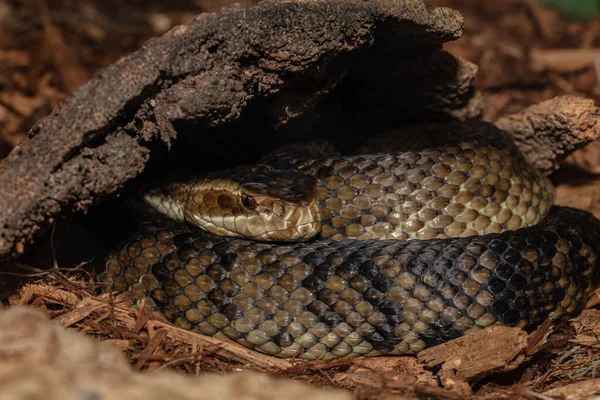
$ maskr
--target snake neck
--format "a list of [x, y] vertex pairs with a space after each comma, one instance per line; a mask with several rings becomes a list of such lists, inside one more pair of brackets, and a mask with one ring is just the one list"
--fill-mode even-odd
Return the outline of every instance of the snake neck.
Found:
[[186, 221], [185, 210], [192, 184], [180, 185], [182, 184], [164, 184], [166, 185], [157, 186], [150, 188], [144, 188], [144, 190], [139, 192], [139, 194], [145, 203], [157, 211], [177, 222], [182, 222]]

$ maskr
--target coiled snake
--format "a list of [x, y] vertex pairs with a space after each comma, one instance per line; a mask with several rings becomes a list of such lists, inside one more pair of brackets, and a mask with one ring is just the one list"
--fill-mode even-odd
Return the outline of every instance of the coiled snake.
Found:
[[363, 355], [411, 353], [499, 323], [531, 330], [550, 316], [559, 321], [579, 311], [591, 295], [600, 278], [597, 266], [600, 238], [600, 222], [587, 212], [552, 206], [554, 191], [549, 181], [528, 165], [508, 137], [474, 134], [457, 137], [419, 137], [396, 152], [354, 156], [331, 156], [309, 159], [289, 153], [276, 153], [262, 159], [265, 165], [239, 167], [184, 182], [171, 183], [145, 192], [146, 201], [174, 220], [166, 225], [147, 223], [129, 242], [109, 256], [103, 277], [115, 291], [130, 290], [137, 299], [147, 298], [147, 305], [160, 311], [177, 326], [210, 335], [223, 336], [270, 355], [314, 360]]

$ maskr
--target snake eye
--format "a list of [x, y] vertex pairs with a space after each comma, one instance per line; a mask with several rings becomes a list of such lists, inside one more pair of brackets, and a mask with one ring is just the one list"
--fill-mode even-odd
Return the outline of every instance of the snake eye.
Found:
[[242, 200], [243, 205], [248, 209], [255, 209], [258, 205], [254, 198], [250, 196], [246, 195], [243, 195]]

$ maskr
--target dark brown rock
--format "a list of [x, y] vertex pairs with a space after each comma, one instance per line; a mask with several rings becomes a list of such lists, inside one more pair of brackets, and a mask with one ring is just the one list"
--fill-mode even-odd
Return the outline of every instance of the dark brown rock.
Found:
[[517, 113], [505, 116], [494, 122], [498, 127], [510, 133], [528, 162], [547, 174], [551, 173], [559, 168], [559, 163], [574, 151], [600, 137], [600, 110], [595, 105], [593, 100], [575, 96], [559, 96], [527, 108]]
[[[304, 113], [311, 108], [361, 62], [370, 62], [369, 49], [374, 44], [392, 54], [402, 54], [405, 60], [428, 58], [441, 48], [441, 43], [458, 38], [462, 28], [462, 17], [455, 11], [443, 8], [427, 8], [420, 0], [384, 1], [333, 0], [329, 1], [267, 2], [250, 9], [233, 8], [223, 13], [199, 15], [190, 25], [177, 27], [97, 74], [50, 115], [37, 122], [28, 135], [0, 165], [0, 182], [3, 192], [0, 202], [0, 255], [23, 253], [25, 245], [44, 229], [61, 213], [87, 210], [91, 206], [114, 196], [147, 165], [151, 148], [160, 142], [170, 146], [177, 137], [178, 124], [194, 123], [192, 131], [201, 137], [206, 130], [220, 128], [237, 121], [252, 108], [267, 111], [267, 126], [275, 127]], [[468, 98], [442, 110], [446, 112], [466, 107]], [[253, 129], [250, 118], [243, 123]], [[257, 125], [252, 135], [264, 128]]]

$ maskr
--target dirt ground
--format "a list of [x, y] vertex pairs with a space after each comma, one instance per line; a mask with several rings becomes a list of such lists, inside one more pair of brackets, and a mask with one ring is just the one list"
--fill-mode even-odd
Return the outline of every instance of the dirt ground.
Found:
[[[562, 389], [565, 385], [595, 382], [600, 364], [600, 314], [594, 300], [585, 312], [568, 326], [560, 327], [547, 340], [541, 330], [535, 343], [527, 348], [527, 359], [514, 371], [475, 379], [452, 377], [414, 366], [414, 358], [402, 358], [403, 371], [398, 372], [398, 364], [356, 364], [346, 361], [308, 367], [250, 356], [244, 350], [225, 348], [218, 342], [207, 341], [196, 335], [165, 328], [163, 335], [153, 335], [144, 325], [151, 317], [130, 311], [116, 312], [92, 303], [81, 306], [89, 291], [89, 278], [82, 272], [39, 272], [39, 282], [8, 298], [9, 303], [35, 305], [65, 325], [106, 341], [125, 352], [136, 371], [148, 371], [167, 368], [189, 374], [253, 369], [309, 382], [317, 385], [350, 389], [357, 398], [464, 398], [472, 395], [478, 398], [526, 398], [535, 399], [568, 398], [575, 388]], [[62, 99], [88, 80], [95, 71], [114, 62], [122, 55], [139, 48], [148, 38], [162, 34], [175, 25], [185, 23], [201, 12], [215, 11], [229, 3], [221, 0], [121, 1], [79, 0], [0, 0], [0, 157], [6, 155], [26, 134], [33, 122], [52, 111]], [[558, 95], [577, 94], [599, 101], [600, 97], [600, 19], [587, 22], [572, 20], [554, 10], [544, 8], [532, 0], [427, 0], [426, 4], [447, 6], [459, 10], [465, 17], [465, 31], [461, 39], [446, 45], [445, 49], [479, 65], [476, 85], [485, 98], [483, 119], [492, 122], [505, 115]], [[600, 196], [596, 175], [600, 174], [600, 141], [572, 155], [552, 178], [558, 185], [558, 204], [587, 209], [600, 218]], [[423, 381], [444, 387], [442, 391], [418, 388]], [[380, 371], [374, 375], [364, 371]]]

